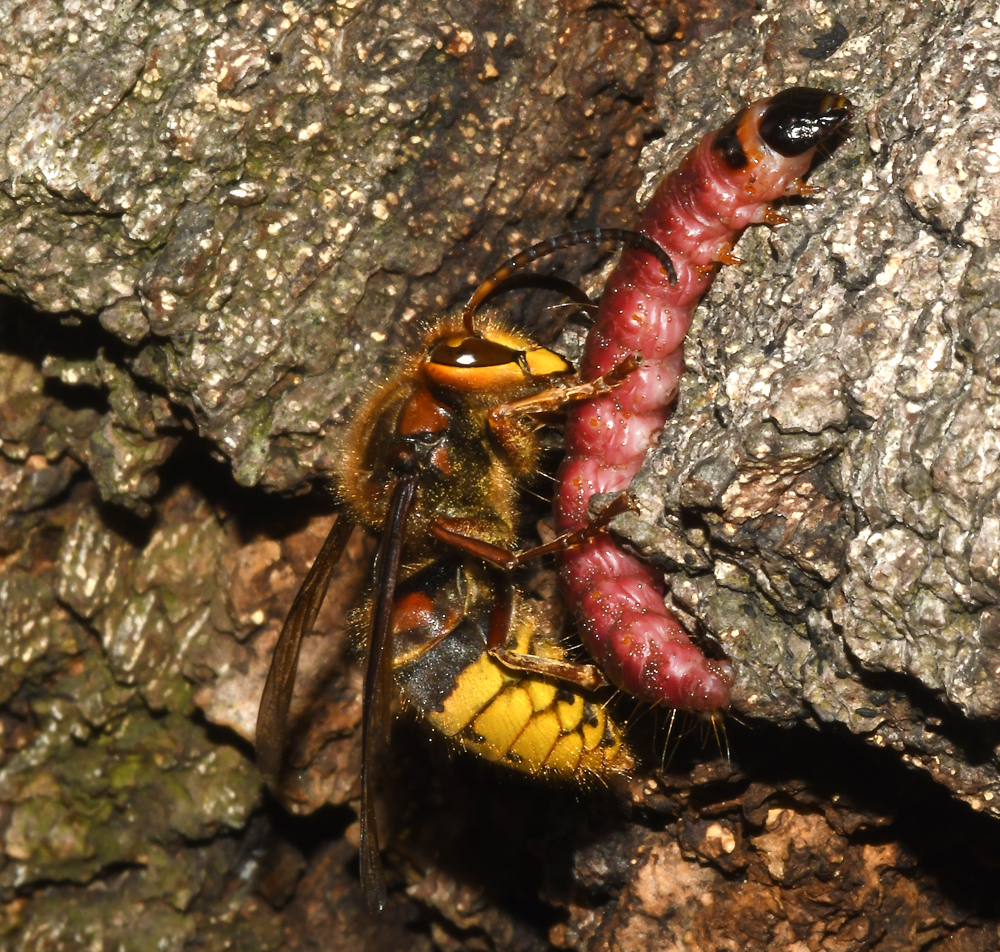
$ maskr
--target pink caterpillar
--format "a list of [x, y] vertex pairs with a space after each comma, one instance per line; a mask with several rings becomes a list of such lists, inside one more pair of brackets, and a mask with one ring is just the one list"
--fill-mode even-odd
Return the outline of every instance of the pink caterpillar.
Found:
[[[770, 203], [789, 195], [813, 195], [821, 191], [803, 182], [818, 150], [829, 147], [846, 134], [852, 107], [843, 95], [797, 86], [744, 108], [720, 129], [705, 136], [659, 186], [636, 229], [659, 244], [673, 261], [678, 279], [672, 285], [657, 258], [641, 247], [626, 247], [602, 294], [597, 320], [588, 337], [580, 374], [586, 382], [607, 374], [629, 356], [641, 355], [643, 362], [615, 391], [570, 408], [566, 429], [566, 452], [554, 501], [557, 531], [568, 533], [585, 526], [591, 495], [626, 490], [663, 424], [677, 393], [683, 366], [682, 343], [697, 303], [712, 282], [718, 263], [739, 263], [731, 249], [746, 225], [785, 222]], [[564, 594], [580, 620], [583, 642], [611, 681], [635, 697], [684, 710], [711, 711], [727, 706], [734, 677], [730, 662], [706, 659], [664, 605], [661, 574], [618, 547], [608, 536], [600, 534], [562, 554], [560, 575]]]

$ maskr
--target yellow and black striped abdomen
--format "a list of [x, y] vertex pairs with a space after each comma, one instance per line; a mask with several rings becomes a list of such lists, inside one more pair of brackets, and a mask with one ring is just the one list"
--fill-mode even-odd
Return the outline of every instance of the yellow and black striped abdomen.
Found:
[[[601, 704], [573, 685], [555, 682], [526, 672], [510, 670], [486, 653], [485, 632], [489, 617], [479, 619], [473, 607], [447, 636], [418, 657], [396, 668], [405, 703], [417, 710], [428, 723], [472, 753], [528, 774], [557, 776], [581, 782], [591, 777], [629, 772], [634, 762], [620, 729]], [[516, 647], [507, 646], [517, 653], [564, 660], [565, 650], [544, 637], [544, 626], [529, 602], [519, 598], [514, 615]]]

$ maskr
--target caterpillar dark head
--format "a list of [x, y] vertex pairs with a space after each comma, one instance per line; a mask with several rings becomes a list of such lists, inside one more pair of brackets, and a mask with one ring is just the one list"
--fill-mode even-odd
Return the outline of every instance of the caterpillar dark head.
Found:
[[852, 110], [851, 104], [843, 95], [820, 89], [805, 87], [791, 87], [772, 97], [760, 120], [759, 136], [766, 145], [779, 154], [786, 157], [799, 156], [846, 133]]

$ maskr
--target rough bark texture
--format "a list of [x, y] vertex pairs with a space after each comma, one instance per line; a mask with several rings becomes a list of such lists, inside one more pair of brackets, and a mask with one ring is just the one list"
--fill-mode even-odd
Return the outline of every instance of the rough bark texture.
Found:
[[[739, 29], [717, 36], [700, 55], [740, 60], [737, 83], [780, 86], [803, 81], [846, 89], [859, 108], [856, 134], [813, 179], [830, 193], [793, 214], [792, 223], [771, 233], [756, 231], [740, 247], [749, 264], [721, 273], [689, 338], [686, 386], [679, 407], [637, 488], [658, 525], [636, 531], [643, 550], [668, 556], [687, 570], [674, 578], [674, 596], [740, 664], [736, 710], [778, 722], [801, 718], [835, 723], [912, 758], [974, 807], [1000, 815], [1000, 779], [993, 726], [1000, 703], [998, 512], [1000, 453], [996, 318], [998, 229], [993, 211], [1000, 197], [999, 114], [994, 96], [1000, 28], [975, 4], [906, 9], [860, 5], [837, 13], [847, 35], [834, 56], [820, 61], [812, 50], [789, 51], [805, 26], [796, 7], [758, 22], [757, 47]], [[702, 102], [696, 70], [680, 68], [661, 91], [661, 113], [691, 115], [690, 101]], [[690, 133], [683, 124], [646, 157], [659, 166]]]
[[[20, 950], [237, 948], [498, 949], [993, 949], [998, 939], [1000, 640], [1000, 225], [1000, 29], [987, 3], [842, 3], [832, 12], [803, 0], [758, 5], [549, 2], [254, 3], [0, 2], [0, 283], [10, 296], [0, 302], [0, 947]], [[748, 234], [695, 317], [679, 408], [635, 485], [643, 512], [616, 527], [665, 570], [682, 617], [738, 664], [727, 764], [688, 738], [664, 772], [656, 717], [638, 718], [631, 739], [647, 764], [618, 790], [571, 791], [498, 775], [403, 724], [381, 769], [393, 903], [378, 921], [365, 916], [356, 874], [359, 677], [344, 636], [345, 609], [366, 571], [365, 543], [357, 542], [305, 647], [282, 803], [263, 795], [249, 744], [264, 676], [284, 613], [331, 520], [321, 492], [290, 499], [338, 453], [339, 424], [430, 314], [453, 305], [505, 254], [572, 225], [628, 226], [661, 172], [742, 103], [796, 83], [843, 89], [857, 105], [856, 133], [812, 177], [828, 194], [788, 209], [789, 225]], [[572, 260], [596, 294], [602, 275], [593, 255]], [[581, 332], [569, 328], [560, 342], [572, 354]]]

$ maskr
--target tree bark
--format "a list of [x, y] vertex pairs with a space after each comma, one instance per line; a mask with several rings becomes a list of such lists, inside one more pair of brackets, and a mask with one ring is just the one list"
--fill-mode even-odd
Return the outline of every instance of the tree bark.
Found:
[[[78, 3], [0, 2], [0, 309], [0, 903], [0, 936], [10, 949], [281, 948], [606, 949], [994, 948], [997, 940], [1000, 670], [1000, 328], [999, 298], [1000, 112], [996, 97], [1000, 29], [986, 3], [803, 3], [496, 2]], [[672, 601], [691, 631], [738, 666], [725, 759], [689, 735], [664, 747], [662, 717], [637, 717], [630, 734], [642, 761], [634, 778], [611, 791], [570, 791], [512, 778], [447, 751], [404, 723], [381, 770], [393, 903], [377, 921], [365, 915], [355, 872], [360, 677], [347, 638], [349, 597], [366, 578], [366, 543], [356, 542], [305, 647], [282, 803], [263, 795], [251, 748], [257, 704], [280, 623], [331, 519], [322, 486], [353, 408], [420, 336], [421, 323], [458, 304], [508, 254], [570, 227], [629, 227], [660, 176], [744, 103], [797, 83], [844, 91], [856, 105], [853, 133], [811, 176], [827, 193], [787, 208], [788, 225], [750, 230], [700, 306], [684, 352], [688, 368], [677, 409], [634, 485], [642, 512], [614, 523], [624, 540], [665, 569]], [[586, 250], [552, 264], [597, 295], [611, 258]], [[573, 357], [583, 338], [529, 298], [527, 320]]]

